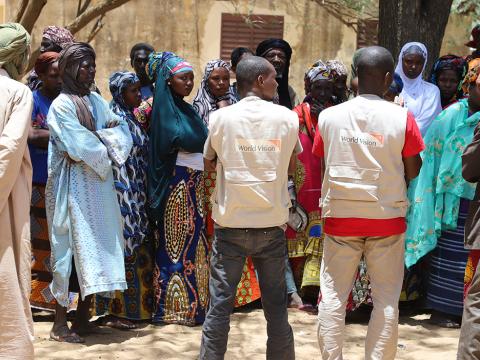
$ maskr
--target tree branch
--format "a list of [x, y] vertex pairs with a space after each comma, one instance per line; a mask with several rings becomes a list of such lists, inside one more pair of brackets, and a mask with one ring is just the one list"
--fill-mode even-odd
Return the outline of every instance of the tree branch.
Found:
[[104, 19], [105, 15], [105, 13], [103, 13], [95, 23], [90, 32], [87, 38], [87, 41], [85, 42], [89, 42], [93, 40], [93, 39], [103, 27], [104, 25], [105, 24], [101, 21]]
[[82, 0], [78, 0], [77, 13], [76, 15], [77, 17], [84, 13], [90, 4], [91, 2], [91, 0], [85, 0], [85, 1], [82, 6]]
[[15, 22], [19, 23], [21, 20], [26, 8], [28, 4], [29, 0], [20, 0], [18, 6], [15, 17], [14, 18], [14, 22]]
[[41, 13], [43, 8], [46, 4], [48, 0], [33, 0], [29, 1], [23, 13], [20, 23], [27, 31], [27, 32], [31, 33], [36, 22]]
[[91, 21], [105, 13], [114, 9], [128, 2], [130, 0], [103, 0], [96, 5], [85, 10], [81, 15], [77, 17], [68, 25], [66, 27], [72, 34], [76, 33], [86, 26]]

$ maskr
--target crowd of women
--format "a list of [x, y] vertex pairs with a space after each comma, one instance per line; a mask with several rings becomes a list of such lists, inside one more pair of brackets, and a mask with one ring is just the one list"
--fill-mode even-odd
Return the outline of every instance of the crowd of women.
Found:
[[[267, 38], [254, 50], [239, 47], [232, 51], [230, 64], [223, 60], [208, 61], [192, 105], [185, 100], [194, 89], [194, 69], [186, 60], [171, 52], [156, 52], [151, 45], [142, 42], [133, 46], [130, 56], [134, 72], [116, 71], [108, 78], [112, 101], [108, 104], [95, 85], [95, 51], [90, 45], [76, 41], [65, 28], [50, 26], [44, 29], [40, 54], [28, 79], [34, 102], [28, 144], [33, 165], [33, 190], [31, 200], [32, 290], [30, 300], [33, 309], [56, 310], [51, 339], [79, 343], [97, 324], [131, 330], [139, 320], [190, 325], [202, 324], [209, 302], [209, 251], [213, 233], [210, 198], [215, 190], [215, 172], [204, 171], [202, 154], [211, 112], [239, 101], [236, 84], [230, 81], [238, 63], [252, 54], [266, 58], [275, 68], [279, 87], [274, 102], [295, 111], [300, 124], [299, 137], [304, 150], [297, 158], [296, 173], [288, 182], [293, 205], [286, 233], [288, 254], [286, 278], [290, 305], [315, 314], [319, 294], [323, 225], [319, 206], [323, 161], [312, 154], [318, 115], [325, 109], [356, 96], [356, 61], [361, 49], [354, 53], [351, 74], [340, 60], [317, 60], [305, 71], [304, 92], [301, 96], [289, 84], [289, 69], [293, 50], [285, 40]], [[384, 98], [407, 108], [414, 116], [424, 138], [423, 166], [419, 177], [409, 184], [410, 206], [406, 242], [406, 269], [402, 299], [433, 311], [432, 321], [442, 326], [458, 327], [461, 320], [465, 270], [474, 269], [479, 255], [463, 249], [463, 232], [468, 201], [473, 198], [475, 187], [461, 177], [461, 153], [472, 138], [474, 128], [480, 118], [478, 101], [468, 99], [468, 86], [478, 78], [480, 61], [472, 56], [444, 55], [436, 61], [431, 74], [423, 73], [429, 56], [424, 44], [413, 42], [404, 45], [399, 56], [394, 80]], [[256, 302], [261, 296], [252, 261], [248, 258], [237, 290], [236, 307]], [[370, 303], [367, 265], [361, 261], [348, 306], [350, 312]], [[67, 322], [68, 309], [76, 309], [76, 316], [71, 328]], [[92, 315], [100, 316], [95, 325], [88, 321]], [[341, 233], [341, 222], [336, 222], [337, 230]]]

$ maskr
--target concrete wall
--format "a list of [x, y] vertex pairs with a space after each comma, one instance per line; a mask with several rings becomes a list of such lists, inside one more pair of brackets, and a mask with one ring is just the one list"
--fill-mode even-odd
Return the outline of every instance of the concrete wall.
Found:
[[[173, 51], [184, 57], [195, 66], [196, 84], [200, 83], [205, 63], [220, 56], [221, 13], [248, 13], [264, 15], [284, 15], [284, 37], [294, 48], [290, 73], [290, 82], [299, 94], [303, 93], [303, 75], [306, 68], [318, 58], [327, 59], [337, 58], [349, 65], [356, 46], [356, 33], [328, 14], [316, 3], [310, 0], [283, 1], [267, 0], [232, 0], [228, 1], [216, 0], [131, 0], [130, 2], [108, 13], [104, 21], [105, 25], [95, 38], [92, 43], [97, 52], [97, 82], [105, 97], [110, 97], [108, 90], [108, 77], [111, 72], [124, 69], [130, 70], [129, 51], [132, 45], [137, 42], [149, 42], [158, 50], [168, 50]], [[54, 24], [60, 26], [68, 24], [74, 17], [78, 0], [50, 0], [44, 9], [33, 31], [33, 45], [40, 43], [42, 30], [45, 26]], [[449, 23], [441, 53], [452, 51], [463, 54], [468, 50], [461, 46], [468, 38], [470, 20], [452, 17]], [[8, 0], [6, 19], [10, 19], [18, 0]], [[92, 25], [88, 27], [76, 35], [77, 40], [86, 40]], [[4, 0], [0, 0], [0, 20], [1, 18], [1, 5]], [[197, 92], [195, 88], [192, 97]]]

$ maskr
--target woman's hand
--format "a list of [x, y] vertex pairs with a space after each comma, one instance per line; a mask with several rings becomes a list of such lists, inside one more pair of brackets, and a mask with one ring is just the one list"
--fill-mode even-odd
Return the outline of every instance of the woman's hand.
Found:
[[311, 116], [316, 117], [320, 114], [320, 112], [324, 110], [325, 108], [326, 107], [317, 100], [313, 98], [312, 99], [310, 106], [310, 110]]

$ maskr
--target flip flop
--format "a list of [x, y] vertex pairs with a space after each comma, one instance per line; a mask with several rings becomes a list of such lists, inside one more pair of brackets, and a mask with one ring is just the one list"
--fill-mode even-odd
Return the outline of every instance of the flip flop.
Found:
[[106, 316], [106, 317], [101, 320], [103, 321], [100, 321], [101, 325], [120, 330], [132, 330], [137, 328], [137, 326], [133, 323], [128, 320], [126, 320], [110, 316]]
[[50, 333], [50, 340], [53, 341], [69, 343], [74, 343], [76, 344], [85, 343], [84, 339], [74, 332], [69, 332], [69, 333], [62, 335], [56, 335], [52, 333]]

